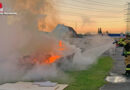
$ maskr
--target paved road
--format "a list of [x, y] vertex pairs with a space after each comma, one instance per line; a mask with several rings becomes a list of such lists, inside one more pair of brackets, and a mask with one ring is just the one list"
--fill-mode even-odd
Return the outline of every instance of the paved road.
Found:
[[[124, 78], [125, 79], [127, 79], [123, 82], [117, 82], [119, 83], [115, 82], [117, 83], [109, 82], [105, 85], [103, 87], [102, 86], [100, 90], [130, 90], [130, 78], [125, 77], [123, 74], [125, 73], [125, 69], [124, 58], [125, 57], [121, 56], [122, 50], [122, 48], [117, 48], [115, 53], [117, 54], [113, 55], [112, 56], [113, 60], [114, 58], [114, 64], [113, 68], [110, 72], [110, 77], [116, 76], [114, 77], [119, 76], [120, 76]], [[114, 79], [112, 81], [115, 79], [111, 78]]]

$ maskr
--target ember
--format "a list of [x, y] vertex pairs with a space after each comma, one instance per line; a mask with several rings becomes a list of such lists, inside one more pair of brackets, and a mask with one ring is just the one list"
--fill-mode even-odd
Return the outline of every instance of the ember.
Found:
[[65, 46], [61, 40], [59, 42], [59, 49], [60, 51], [64, 51], [65, 50]]
[[[55, 54], [53, 53], [51, 53], [47, 55], [42, 55], [40, 54], [36, 55], [36, 57], [33, 58], [32, 63], [34, 64], [38, 64], [42, 65], [46, 64], [50, 64], [54, 63], [62, 57], [63, 56], [55, 52]], [[63, 51], [65, 50], [65, 46], [60, 39], [59, 43], [59, 47], [58, 51]], [[61, 53], [63, 52], [59, 52]], [[35, 56], [35, 55], [34, 55], [34, 56]]]
[[58, 60], [61, 56], [55, 55], [57, 56], [52, 56], [48, 58], [48, 59], [44, 61], [44, 63], [49, 64], [53, 63]]
[[51, 64], [55, 62], [62, 57], [60, 56], [62, 55], [57, 55], [51, 54], [53, 55], [46, 55], [48, 56], [43, 55], [43, 58], [39, 58], [39, 56], [35, 57], [37, 58], [32, 59], [32, 63], [34, 64], [38, 64], [42, 65], [47, 64]]

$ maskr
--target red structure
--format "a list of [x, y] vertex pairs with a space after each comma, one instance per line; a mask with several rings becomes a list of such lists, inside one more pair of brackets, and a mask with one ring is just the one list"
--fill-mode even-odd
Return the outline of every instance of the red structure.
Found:
[[0, 1], [0, 9], [4, 8], [3, 7], [2, 3]]

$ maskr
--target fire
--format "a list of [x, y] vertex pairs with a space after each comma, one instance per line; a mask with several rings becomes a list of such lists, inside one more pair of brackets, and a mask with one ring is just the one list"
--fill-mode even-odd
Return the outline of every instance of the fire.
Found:
[[48, 59], [44, 61], [44, 63], [49, 64], [53, 63], [59, 59], [60, 59], [61, 56], [55, 55], [56, 56], [52, 56], [48, 58]]
[[53, 55], [49, 57], [48, 58], [39, 60], [40, 59], [33, 59], [33, 63], [42, 65], [47, 64], [51, 64], [55, 62], [62, 57], [59, 55]]
[[[42, 58], [39, 53], [37, 56], [38, 57], [35, 57], [32, 61], [33, 64], [38, 64], [42, 65], [46, 64], [50, 64], [54, 63], [62, 57], [63, 56], [58, 53], [54, 52], [51, 53], [47, 55], [42, 55]], [[59, 41], [59, 49], [57, 49], [61, 52], [59, 53], [63, 53], [61, 51], [65, 50], [65, 46], [62, 41]]]
[[65, 46], [62, 41], [61, 39], [59, 42], [59, 49], [60, 51], [64, 51], [65, 50]]

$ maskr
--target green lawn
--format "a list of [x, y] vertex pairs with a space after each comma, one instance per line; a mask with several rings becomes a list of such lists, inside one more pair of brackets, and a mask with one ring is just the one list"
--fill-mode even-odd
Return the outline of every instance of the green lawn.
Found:
[[69, 83], [68, 83], [69, 85], [70, 86], [65, 89], [63, 90], [100, 90], [98, 89], [106, 83], [106, 81], [104, 80], [111, 68], [112, 68], [113, 62], [112, 58], [108, 57], [102, 57], [98, 60], [97, 64], [95, 64], [87, 70], [82, 71], [78, 71], [68, 72], [69, 76], [72, 77], [72, 81]]

